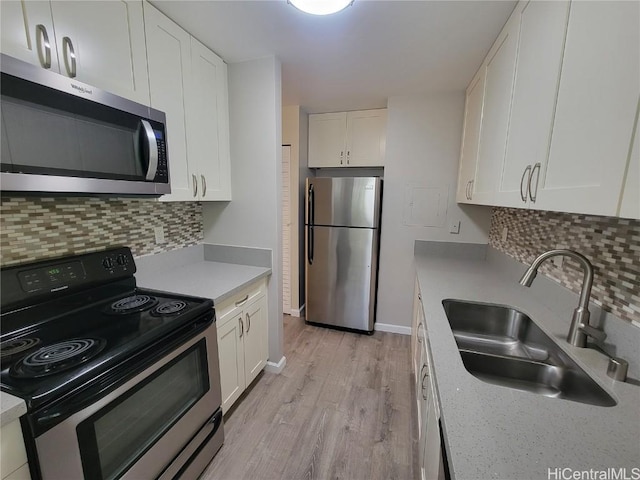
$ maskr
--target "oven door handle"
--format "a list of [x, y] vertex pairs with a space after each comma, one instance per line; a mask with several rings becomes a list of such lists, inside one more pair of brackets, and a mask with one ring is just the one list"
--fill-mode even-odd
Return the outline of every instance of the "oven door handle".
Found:
[[199, 448], [207, 439], [215, 434], [222, 424], [222, 410], [218, 409], [214, 415], [213, 415], [193, 438], [174, 459], [171, 463], [156, 480], [169, 480], [179, 478], [183, 472], [191, 463], [198, 452]]

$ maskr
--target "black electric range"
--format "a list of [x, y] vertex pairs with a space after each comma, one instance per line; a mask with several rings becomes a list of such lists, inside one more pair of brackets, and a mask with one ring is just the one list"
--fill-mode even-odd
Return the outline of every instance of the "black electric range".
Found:
[[147, 356], [150, 361], [160, 352], [185, 336], [192, 335], [193, 328], [202, 328], [213, 321], [213, 301], [207, 299], [138, 288], [135, 282], [135, 264], [128, 248], [119, 248], [96, 253], [2, 269], [2, 311], [0, 325], [0, 386], [2, 390], [25, 400], [29, 410], [33, 410], [86, 384], [111, 368], [135, 357]]

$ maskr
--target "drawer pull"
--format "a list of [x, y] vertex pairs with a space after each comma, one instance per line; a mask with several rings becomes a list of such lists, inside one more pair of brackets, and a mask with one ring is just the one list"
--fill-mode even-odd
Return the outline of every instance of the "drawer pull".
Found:
[[247, 293], [244, 298], [236, 302], [235, 301], [235, 306], [238, 307], [242, 305], [248, 300], [249, 296]]

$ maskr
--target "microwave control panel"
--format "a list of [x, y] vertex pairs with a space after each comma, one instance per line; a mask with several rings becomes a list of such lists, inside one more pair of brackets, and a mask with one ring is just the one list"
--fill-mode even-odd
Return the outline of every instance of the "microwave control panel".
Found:
[[157, 182], [168, 183], [169, 179], [168, 174], [168, 168], [166, 148], [166, 144], [163, 132], [159, 130], [154, 129], [154, 134], [155, 134], [158, 152], [158, 165], [156, 175], [154, 179]]

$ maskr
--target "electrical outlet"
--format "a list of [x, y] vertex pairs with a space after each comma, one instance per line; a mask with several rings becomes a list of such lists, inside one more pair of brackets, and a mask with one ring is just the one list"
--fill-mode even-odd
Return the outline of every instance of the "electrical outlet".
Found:
[[502, 230], [501, 236], [501, 240], [502, 242], [506, 242], [508, 238], [508, 227], [506, 226], [504, 226]]
[[459, 234], [460, 228], [460, 221], [455, 221], [450, 224], [450, 233], [455, 234]]
[[157, 226], [153, 228], [154, 232], [155, 240], [156, 244], [160, 244], [165, 243], [164, 229], [163, 226]]

